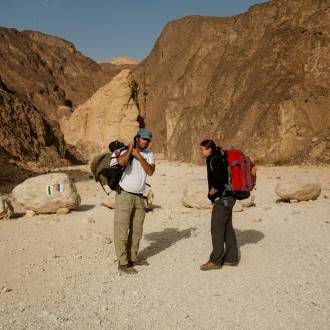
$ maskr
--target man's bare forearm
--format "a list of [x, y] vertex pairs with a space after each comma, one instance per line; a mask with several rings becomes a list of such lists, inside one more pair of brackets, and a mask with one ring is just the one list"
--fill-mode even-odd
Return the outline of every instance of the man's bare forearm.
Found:
[[119, 165], [124, 166], [126, 166], [130, 158], [132, 153], [132, 149], [131, 148], [127, 150], [128, 151], [118, 157], [118, 161]]
[[139, 160], [144, 170], [148, 176], [152, 176], [155, 170], [155, 165], [153, 164], [149, 164], [142, 156], [137, 160]]
[[141, 165], [146, 173], [146, 174], [150, 176], [153, 175], [153, 174], [155, 170], [155, 166], [154, 164], [150, 164], [145, 160], [141, 154], [137, 149], [133, 149], [132, 154], [141, 164]]

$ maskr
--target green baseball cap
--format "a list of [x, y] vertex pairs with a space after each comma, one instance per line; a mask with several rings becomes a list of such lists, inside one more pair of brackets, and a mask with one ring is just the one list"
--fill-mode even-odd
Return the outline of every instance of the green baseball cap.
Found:
[[150, 140], [152, 139], [152, 132], [149, 130], [145, 128], [140, 128], [142, 129], [139, 129], [136, 135], [137, 135], [143, 138]]

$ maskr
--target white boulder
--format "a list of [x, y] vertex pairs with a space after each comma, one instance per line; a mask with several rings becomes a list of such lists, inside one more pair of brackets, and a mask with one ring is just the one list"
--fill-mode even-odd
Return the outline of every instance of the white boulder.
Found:
[[240, 203], [237, 203], [237, 200], [233, 208], [233, 212], [240, 212], [244, 211], [244, 210]]
[[101, 205], [107, 207], [111, 209], [115, 209], [115, 204], [116, 194], [118, 193], [114, 192], [111, 192], [110, 195], [106, 196], [106, 197], [103, 201], [102, 203], [101, 201]]
[[33, 210], [26, 210], [26, 214], [24, 215], [28, 218], [31, 218], [37, 215], [36, 214]]
[[29, 210], [32, 210], [37, 213], [57, 213], [58, 210], [65, 208], [69, 210], [77, 208], [80, 204], [81, 200], [74, 183], [73, 183], [68, 175], [63, 173], [52, 173], [30, 178], [14, 188], [12, 193], [15, 200]]
[[294, 200], [299, 201], [316, 200], [320, 196], [321, 192], [321, 188], [320, 184], [316, 183], [292, 182], [286, 183], [280, 183], [275, 187], [275, 191], [278, 196], [282, 199], [287, 201]]
[[[207, 195], [208, 188], [206, 180], [199, 180], [195, 182], [191, 182], [189, 186], [184, 187], [182, 200], [182, 204], [187, 208], [206, 209], [211, 209], [214, 205], [208, 200]], [[236, 202], [233, 208], [233, 212], [241, 212], [244, 210], [242, 204], [243, 200]], [[254, 197], [245, 200], [244, 207], [249, 207], [254, 205]]]
[[150, 187], [149, 187], [146, 191], [144, 195], [145, 195], [145, 199], [146, 209], [148, 211], [152, 211], [153, 207], [154, 194]]
[[59, 208], [56, 213], [58, 215], [62, 215], [67, 214], [71, 211], [67, 208]]
[[182, 204], [186, 207], [189, 208], [204, 209], [208, 209], [212, 208], [212, 204], [211, 203], [207, 198], [207, 182], [203, 180], [199, 180], [202, 181], [194, 185], [193, 181], [189, 186], [184, 187], [182, 200]]
[[246, 199], [238, 201], [240, 205], [244, 208], [252, 207], [255, 206], [255, 197], [253, 193], [251, 193], [249, 197]]

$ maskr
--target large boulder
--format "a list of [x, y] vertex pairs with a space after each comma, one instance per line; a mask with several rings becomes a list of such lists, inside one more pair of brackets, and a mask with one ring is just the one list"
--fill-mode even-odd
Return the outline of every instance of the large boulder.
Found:
[[287, 201], [294, 200], [300, 201], [315, 200], [320, 196], [321, 192], [321, 188], [320, 184], [316, 183], [292, 182], [286, 183], [280, 183], [275, 187], [275, 191], [278, 196], [282, 199]]
[[101, 88], [89, 99], [75, 110], [69, 119], [64, 118], [60, 121], [61, 127], [65, 137], [66, 142], [77, 147], [80, 152], [88, 159], [90, 160], [98, 154], [107, 151], [109, 142], [118, 139], [127, 142], [131, 141], [139, 128], [139, 121], [138, 123], [139, 112], [136, 104], [132, 99], [132, 92], [129, 79], [130, 70], [123, 70], [117, 75], [107, 84]]
[[196, 182], [191, 182], [188, 186], [184, 187], [182, 200], [182, 204], [186, 207], [189, 208], [204, 209], [208, 209], [212, 207], [212, 205], [206, 196], [207, 192], [207, 181], [205, 180], [199, 180]]
[[56, 213], [59, 209], [66, 208], [70, 210], [77, 208], [80, 204], [81, 200], [74, 183], [73, 183], [68, 175], [63, 173], [51, 173], [27, 179], [27, 180], [15, 187], [12, 193], [15, 200], [27, 209], [32, 210], [37, 213]]
[[[208, 190], [207, 180], [198, 180], [196, 181], [191, 181], [189, 186], [185, 186], [183, 190], [182, 203], [185, 207], [189, 208], [204, 209], [210, 209], [214, 206], [208, 199], [206, 195]], [[236, 202], [233, 208], [233, 212], [240, 212], [244, 210], [244, 208], [250, 207], [255, 205], [254, 202], [254, 196], [255, 195], [251, 194], [250, 198], [240, 201], [236, 201]]]
[[251, 192], [249, 197], [243, 200], [238, 201], [241, 207], [245, 208], [252, 207], [256, 205], [255, 202], [255, 196], [253, 192]]
[[115, 192], [111, 192], [113, 193], [109, 193], [111, 194], [107, 196], [106, 197], [101, 203], [101, 205], [107, 207], [111, 209], [115, 209], [115, 203], [116, 195], [117, 193]]

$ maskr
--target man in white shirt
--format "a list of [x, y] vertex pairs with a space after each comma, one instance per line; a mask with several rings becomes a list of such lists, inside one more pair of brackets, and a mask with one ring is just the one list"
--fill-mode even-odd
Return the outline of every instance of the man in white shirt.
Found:
[[124, 150], [118, 158], [118, 163], [122, 166], [126, 166], [119, 184], [119, 187], [116, 199], [114, 225], [114, 236], [115, 250], [119, 263], [118, 268], [121, 272], [129, 274], [136, 274], [137, 272], [133, 265], [147, 265], [147, 261], [138, 260], [137, 257], [139, 246], [143, 231], [143, 224], [145, 216], [145, 203], [143, 195], [144, 194], [147, 175], [152, 176], [155, 170], [155, 164], [153, 152], [148, 149], [150, 142], [152, 138], [152, 134], [150, 130], [142, 128], [137, 133], [133, 143], [128, 144], [128, 150]]

